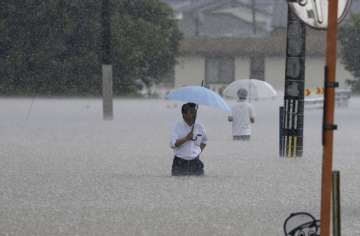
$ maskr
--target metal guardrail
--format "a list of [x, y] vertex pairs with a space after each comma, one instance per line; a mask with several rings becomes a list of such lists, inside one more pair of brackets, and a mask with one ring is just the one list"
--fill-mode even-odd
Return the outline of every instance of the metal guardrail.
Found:
[[[350, 98], [351, 98], [351, 90], [349, 89], [336, 89], [335, 94], [335, 105], [339, 107], [348, 107]], [[319, 109], [323, 108], [324, 100], [324, 96], [306, 96], [304, 100], [304, 108], [307, 109]]]

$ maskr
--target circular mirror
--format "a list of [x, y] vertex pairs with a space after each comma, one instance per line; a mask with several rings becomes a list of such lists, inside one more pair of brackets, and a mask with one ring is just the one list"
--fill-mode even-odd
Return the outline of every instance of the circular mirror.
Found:
[[[329, 0], [288, 0], [288, 4], [293, 11], [303, 22], [312, 27], [319, 29], [326, 29], [328, 25], [328, 4]], [[352, 0], [338, 0], [338, 22], [342, 21], [346, 15], [349, 9]]]

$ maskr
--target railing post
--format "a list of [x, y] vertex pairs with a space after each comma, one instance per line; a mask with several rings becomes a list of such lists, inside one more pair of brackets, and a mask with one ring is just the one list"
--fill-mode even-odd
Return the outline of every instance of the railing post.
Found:
[[340, 172], [338, 171], [333, 171], [332, 174], [332, 205], [333, 225], [333, 236], [341, 236], [341, 218], [340, 199]]

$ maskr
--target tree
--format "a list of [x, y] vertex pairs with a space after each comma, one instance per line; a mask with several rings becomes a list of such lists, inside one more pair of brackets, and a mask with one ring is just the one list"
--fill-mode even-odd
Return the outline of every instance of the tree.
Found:
[[5, 94], [15, 94], [28, 95], [39, 94], [43, 95], [90, 94], [100, 94], [101, 88], [101, 83], [97, 82], [100, 72], [100, 66], [97, 56], [98, 52], [97, 41], [99, 29], [97, 25], [98, 8], [94, 0], [80, 2], [76, 1], [56, 0], [52, 1], [30, 0], [21, 0], [15, 1], [5, 0], [1, 2], [0, 19], [0, 45], [3, 50], [0, 56], [0, 93]]
[[355, 78], [355, 80], [352, 87], [353, 91], [359, 93], [360, 91], [360, 14], [355, 14], [351, 16], [350, 21], [344, 25], [339, 29], [339, 38], [341, 43], [342, 49], [342, 60], [347, 70], [350, 71]]
[[181, 38], [181, 34], [179, 30], [171, 8], [158, 0], [127, 0], [119, 2], [114, 11], [112, 32], [113, 32], [114, 61], [119, 63], [114, 67], [115, 75], [120, 75], [120, 80], [115, 81], [114, 87], [125, 88], [129, 85], [133, 85], [135, 83], [128, 83], [139, 79], [148, 86], [159, 82], [171, 71], [175, 64], [175, 57], [178, 53], [178, 43]]
[[[93, 0], [82, 1], [76, 0], [55, 0], [51, 1], [33, 0], [2, 0], [0, 10], [0, 93], [5, 94], [78, 95], [101, 95], [101, 1]], [[136, 90], [136, 81], [140, 79], [147, 85], [160, 82], [173, 67], [178, 50], [178, 46], [181, 35], [179, 31], [171, 9], [159, 0], [112, 0], [112, 7], [113, 56], [114, 76], [114, 94], [128, 93]]]

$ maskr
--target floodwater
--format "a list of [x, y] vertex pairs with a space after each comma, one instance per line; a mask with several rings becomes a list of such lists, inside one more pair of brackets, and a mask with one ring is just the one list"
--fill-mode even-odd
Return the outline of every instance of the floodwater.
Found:
[[[114, 99], [114, 118], [111, 122], [102, 120], [102, 99], [20, 98], [0, 98], [0, 235], [123, 235], [165, 236], [172, 235], [238, 235], [242, 236], [283, 235], [283, 222], [292, 212], [307, 211], [319, 219], [322, 156], [321, 135], [322, 110], [305, 110], [304, 153], [302, 158], [284, 160], [278, 157], [278, 109], [281, 99], [254, 103], [257, 115], [251, 142], [234, 142], [231, 138], [231, 126], [227, 119], [227, 114], [212, 108], [200, 106], [198, 118], [205, 126], [210, 140], [201, 158], [205, 164], [206, 175], [202, 177], [170, 177], [172, 150], [168, 147], [170, 130], [175, 121], [181, 118], [179, 103], [164, 100]], [[336, 108], [335, 122], [339, 129], [334, 132], [333, 169], [341, 172], [341, 206], [342, 236], [360, 235], [360, 160], [360, 98], [352, 97], [348, 108]]]

